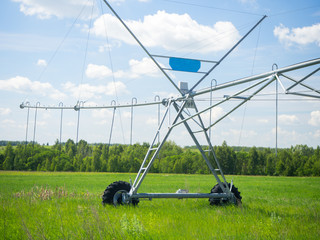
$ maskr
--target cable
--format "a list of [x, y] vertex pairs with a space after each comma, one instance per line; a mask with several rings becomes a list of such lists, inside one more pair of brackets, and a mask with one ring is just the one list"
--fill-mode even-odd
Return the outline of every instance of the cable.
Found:
[[94, 0], [92, 0], [93, 3], [92, 6], [90, 20], [88, 33], [87, 38], [85, 52], [84, 60], [82, 70], [82, 74], [79, 86], [78, 101], [79, 102], [80, 100], [82, 87], [83, 79], [84, 79], [85, 67], [87, 56], [88, 46], [91, 30], [92, 20], [94, 5]]
[[[108, 56], [109, 58], [112, 75], [112, 77], [115, 93], [116, 98], [116, 102], [119, 103], [115, 78], [114, 71], [113, 63], [111, 53], [110, 45], [109, 40], [106, 23], [105, 22], [103, 18], [103, 20], [104, 26], [106, 39], [108, 51]], [[120, 121], [120, 125], [122, 133], [123, 142], [125, 145], [125, 140], [123, 127], [121, 113], [120, 109], [118, 108], [119, 115]], [[104, 15], [102, 4], [102, 1], [100, 1], [100, 4], [102, 16]]]
[[307, 7], [296, 9], [290, 10], [277, 13], [271, 15], [268, 17], [280, 16], [278, 15], [283, 15], [299, 11], [303, 11], [304, 10], [313, 8], [318, 7], [320, 6], [320, 5], [314, 5], [312, 6]]
[[[259, 42], [260, 36], [261, 26], [260, 24], [258, 32], [258, 36], [255, 49], [254, 54], [252, 66], [251, 75], [253, 75], [254, 68], [255, 64], [256, 55]], [[247, 108], [248, 101], [247, 103], [246, 101], [243, 113], [242, 121], [240, 131], [238, 145], [240, 145], [242, 134], [242, 132], [244, 124], [244, 120]]]
[[[198, 44], [200, 46], [180, 56], [185, 57], [198, 51], [205, 48], [213, 43], [212, 42], [212, 41], [216, 41], [216, 42], [227, 38], [236, 32], [239, 32], [251, 26], [252, 25], [252, 21], [245, 24], [239, 26], [236, 30], [237, 31], [225, 31], [220, 33], [215, 36], [215, 38], [209, 38], [212, 40], [207, 43], [208, 41], [208, 38], [206, 38], [196, 41], [183, 45], [180, 47], [175, 49], [175, 50], [166, 51], [161, 55], [169, 55], [172, 53], [177, 53], [183, 51], [183, 49], [191, 48], [194, 45]], [[200, 44], [203, 42], [205, 42], [206, 43], [201, 46]]]
[[193, 6], [204, 8], [207, 8], [219, 10], [231, 12], [244, 14], [253, 15], [263, 16], [263, 14], [259, 14], [255, 13], [242, 11], [230, 9], [220, 8], [206, 5], [202, 5], [193, 3], [188, 3], [180, 1], [172, 0], [161, 0], [163, 1], [179, 4]]
[[[202, 49], [206, 48], [211, 45], [212, 45], [212, 41], [208, 41], [208, 38], [185, 45], [178, 49], [173, 51], [174, 52], [178, 52], [180, 49], [180, 51], [185, 48], [190, 47], [193, 45], [198, 44], [204, 42], [209, 42], [207, 43], [206, 43], [201, 46], [201, 45], [197, 48], [191, 51], [184, 55], [182, 56], [186, 56], [194, 53], [197, 52]], [[238, 32], [242, 30], [247, 28], [249, 25], [250, 27], [249, 23], [247, 23], [245, 24], [239, 27], [239, 28], [233, 31], [226, 31], [218, 34], [213, 40], [217, 42], [223, 39], [225, 39], [232, 35], [233, 33]]]
[[[50, 64], [53, 60], [57, 53], [60, 49], [64, 42], [66, 40], [74, 26], [76, 22], [77, 22], [83, 11], [87, 5], [85, 4], [84, 4], [80, 12], [74, 21], [69, 29], [60, 43], [49, 60], [46, 67], [43, 70], [40, 74], [37, 80], [39, 81], [46, 70]], [[86, 1], [88, 2], [91, 0]]]

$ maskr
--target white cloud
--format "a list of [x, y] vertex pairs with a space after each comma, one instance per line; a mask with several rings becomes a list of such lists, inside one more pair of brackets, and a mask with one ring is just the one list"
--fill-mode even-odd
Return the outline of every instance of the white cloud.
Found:
[[129, 93], [124, 83], [120, 81], [115, 81], [117, 82], [110, 82], [106, 84], [108, 85], [98, 85], [82, 84], [78, 86], [73, 83], [69, 82], [63, 84], [63, 89], [64, 87], [65, 91], [70, 92], [73, 97], [77, 98], [81, 97], [81, 99], [101, 98], [101, 95], [113, 96], [117, 94], [118, 95], [127, 94]]
[[117, 48], [121, 47], [121, 42], [117, 40], [113, 40], [115, 41], [111, 41], [113, 42], [109, 44], [104, 44], [100, 46], [99, 45], [98, 51], [102, 53], [105, 52], [111, 51], [113, 48]]
[[51, 109], [47, 110], [44, 112], [42, 112], [41, 117], [43, 119], [47, 119], [45, 120], [50, 119], [52, 119], [53, 116], [51, 110], [49, 110]]
[[[148, 15], [144, 17], [143, 21], [130, 20], [124, 21], [146, 47], [155, 47], [160, 46], [168, 50], [187, 51], [189, 52], [195, 50], [202, 53], [219, 51], [229, 49], [240, 37], [239, 33], [235, 27], [231, 22], [223, 21], [216, 22], [213, 26], [206, 26], [198, 23], [187, 14], [180, 15], [173, 13], [171, 14], [164, 11], [159, 11], [153, 15]], [[98, 36], [106, 37], [105, 26], [108, 26], [108, 36], [122, 41], [128, 44], [136, 44], [134, 40], [115, 17], [109, 14], [104, 14], [95, 21], [91, 32]]]
[[109, 123], [107, 120], [103, 119], [102, 120], [96, 121], [93, 123], [96, 125], [108, 125]]
[[119, 5], [124, 2], [126, 1], [124, 0], [109, 0], [110, 3], [113, 3]]
[[70, 127], [75, 126], [76, 126], [76, 122], [74, 121], [68, 121], [66, 124], [66, 126]]
[[95, 118], [102, 118], [102, 119], [112, 116], [113, 112], [113, 110], [107, 109], [96, 109], [92, 111], [92, 116]]
[[[212, 107], [211, 116], [211, 125], [215, 121], [222, 117], [225, 113], [225, 112], [222, 107], [214, 107], [213, 109]], [[210, 111], [208, 111], [202, 114], [201, 115], [201, 116], [203, 120], [203, 121], [208, 122], [210, 119]]]
[[313, 111], [312, 113], [311, 111], [311, 115], [310, 113], [311, 117], [310, 120], [308, 122], [310, 125], [315, 126], [320, 126], [320, 111]]
[[10, 119], [4, 119], [1, 123], [5, 125], [15, 125], [15, 121]]
[[[172, 97], [176, 97], [181, 96], [177, 93], [171, 92], [161, 91], [157, 91], [152, 93], [156, 96], [159, 96], [161, 101], [163, 97], [167, 97], [165, 98]], [[158, 101], [158, 99], [155, 100]]]
[[131, 119], [131, 111], [124, 111], [122, 110], [121, 114], [123, 118], [127, 119]]
[[159, 119], [150, 117], [146, 120], [146, 124], [153, 126], [157, 126], [158, 124], [158, 120]]
[[120, 78], [126, 76], [124, 77], [129, 77], [130, 74], [126, 74], [121, 70], [118, 71], [113, 73], [111, 69], [104, 65], [102, 65], [88, 64], [86, 71], [86, 76], [89, 78], [97, 79], [101, 79], [113, 76], [116, 78]]
[[250, 7], [252, 9], [258, 9], [259, 5], [258, 6], [257, 0], [238, 0], [241, 4], [248, 5], [248, 7]]
[[291, 30], [287, 27], [286, 27], [282, 24], [280, 24], [280, 26], [275, 27], [274, 31], [273, 31], [275, 36], [279, 39], [279, 41], [287, 46], [290, 46], [294, 44], [303, 45], [314, 43], [320, 46], [320, 23], [318, 23], [311, 26], [308, 26], [300, 28], [292, 28]]
[[237, 0], [240, 2], [244, 4], [250, 3], [248, 4], [256, 3], [256, 0]]
[[229, 129], [229, 131], [227, 132], [223, 132], [223, 135], [237, 136], [241, 136], [243, 138], [250, 138], [255, 137], [259, 134], [256, 131], [252, 130], [243, 130], [233, 129]]
[[[121, 70], [114, 72], [114, 77], [117, 78], [137, 78], [141, 76], [145, 76], [156, 77], [161, 76], [161, 72], [158, 68], [150, 58], [143, 58], [142, 60], [138, 60], [134, 59], [129, 60], [129, 64], [130, 70], [126, 71]], [[89, 78], [101, 79], [105, 78], [110, 77], [112, 76], [112, 72], [111, 69], [104, 65], [102, 65], [88, 64], [86, 71], [86, 76]]]
[[[297, 141], [295, 140], [299, 139], [299, 136], [296, 131], [292, 130], [293, 131], [288, 131], [284, 130], [279, 127], [278, 128], [278, 136], [282, 139], [291, 140], [288, 142], [293, 141]], [[276, 133], [276, 128], [273, 128], [272, 130], [272, 134], [275, 135]]]
[[0, 115], [7, 115], [11, 113], [11, 109], [9, 108], [0, 108]]
[[40, 59], [37, 61], [37, 65], [40, 66], [45, 66], [43, 67], [47, 66], [47, 64], [46, 60]]
[[295, 124], [299, 122], [298, 118], [294, 115], [287, 115], [283, 114], [285, 115], [279, 115], [279, 123], [287, 125], [290, 125]]
[[54, 88], [51, 84], [46, 82], [44, 83], [37, 81], [32, 81], [25, 77], [17, 76], [16, 77], [5, 80], [0, 80], [0, 90], [3, 90], [11, 92], [22, 93], [31, 93], [36, 95], [47, 96], [55, 100], [60, 99], [60, 100], [65, 97], [65, 94]]
[[142, 75], [153, 76], [153, 77], [160, 76], [160, 71], [153, 61], [149, 58], [143, 58], [141, 61], [133, 59], [132, 59], [129, 61], [130, 69], [129, 77], [134, 78], [136, 78]]
[[317, 130], [314, 134], [315, 139], [316, 138], [320, 138], [320, 130]]
[[258, 122], [264, 124], [266, 124], [270, 121], [267, 119], [258, 119]]
[[[96, 109], [92, 110], [92, 117], [95, 119], [97, 119], [96, 123], [100, 125], [104, 125], [108, 123], [109, 119], [112, 118], [113, 112], [113, 110], [109, 109]], [[107, 118], [108, 120], [108, 121], [106, 120]]]
[[103, 65], [88, 64], [86, 71], [86, 76], [89, 78], [103, 78], [107, 77], [112, 76], [112, 70], [107, 67]]
[[41, 127], [48, 126], [48, 125], [47, 121], [37, 121], [36, 124], [39, 128], [40, 125]]
[[[85, 19], [89, 19], [91, 13], [92, 1], [82, 0], [70, 0], [72, 1], [58, 0], [53, 1], [51, 0], [11, 0], [15, 2], [20, 3], [20, 11], [24, 13], [25, 15], [30, 16], [36, 16], [41, 19], [48, 19], [55, 16], [61, 19], [67, 17], [74, 18], [78, 16], [81, 10], [85, 6], [89, 7], [87, 11], [83, 11], [80, 18]], [[97, 14], [97, 8], [94, 15], [95, 17]]]

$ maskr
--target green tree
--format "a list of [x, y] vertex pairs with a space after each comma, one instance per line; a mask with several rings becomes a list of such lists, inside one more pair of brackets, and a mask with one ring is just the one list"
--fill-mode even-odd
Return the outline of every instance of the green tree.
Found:
[[286, 166], [286, 162], [288, 161], [289, 157], [289, 152], [286, 150], [285, 150], [278, 151], [278, 152], [276, 160], [276, 175], [281, 175], [285, 176], [286, 172], [285, 174]]
[[100, 171], [101, 171], [101, 164], [100, 159], [102, 152], [102, 144], [100, 144], [100, 145], [94, 148], [93, 154], [91, 167], [91, 171], [95, 172]]
[[237, 160], [238, 171], [240, 171], [239, 174], [246, 175], [250, 174], [249, 173], [248, 167], [249, 157], [249, 153], [243, 149], [236, 154]]
[[113, 156], [110, 156], [108, 163], [108, 171], [111, 172], [119, 172], [119, 156], [115, 155], [111, 155]]
[[320, 148], [318, 145], [317, 148], [315, 151], [313, 156], [312, 156], [314, 164], [313, 170], [313, 174], [311, 175], [316, 176], [320, 176]]
[[248, 173], [251, 175], [255, 175], [259, 173], [258, 167], [259, 159], [259, 155], [256, 147], [255, 146], [251, 148], [249, 152], [248, 170]]
[[62, 147], [58, 139], [56, 139], [55, 144], [51, 147], [55, 150], [60, 151], [62, 150]]
[[15, 150], [14, 166], [14, 170], [26, 170], [26, 165], [28, 157], [29, 157], [27, 149], [28, 147], [29, 146], [18, 144]]
[[73, 159], [74, 155], [75, 157], [76, 151], [77, 151], [76, 146], [73, 140], [69, 139], [68, 139], [65, 145], [65, 151], [68, 155], [70, 159]]
[[14, 153], [13, 148], [10, 143], [6, 146], [4, 154], [4, 156], [3, 169], [6, 170], [14, 170], [14, 157], [15, 157]]
[[3, 163], [5, 159], [5, 157], [3, 153], [1, 151], [0, 153], [0, 170], [3, 170]]
[[102, 148], [100, 159], [101, 165], [101, 171], [103, 172], [107, 172], [108, 163], [107, 154], [107, 146], [105, 143]]
[[227, 141], [224, 141], [221, 146], [216, 148], [216, 155], [220, 163], [222, 169], [224, 173], [228, 174], [232, 174], [235, 173], [235, 169], [236, 155], [233, 149], [229, 147], [228, 146], [226, 142]]
[[275, 155], [270, 153], [270, 154], [267, 155], [266, 164], [265, 174], [271, 176], [275, 174]]

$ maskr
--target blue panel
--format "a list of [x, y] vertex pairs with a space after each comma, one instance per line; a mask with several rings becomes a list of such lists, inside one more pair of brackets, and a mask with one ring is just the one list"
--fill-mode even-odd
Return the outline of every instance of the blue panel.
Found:
[[169, 60], [169, 64], [173, 71], [174, 70], [179, 71], [196, 72], [200, 69], [201, 65], [201, 63], [199, 60], [187, 59], [183, 58], [179, 58], [171, 57]]

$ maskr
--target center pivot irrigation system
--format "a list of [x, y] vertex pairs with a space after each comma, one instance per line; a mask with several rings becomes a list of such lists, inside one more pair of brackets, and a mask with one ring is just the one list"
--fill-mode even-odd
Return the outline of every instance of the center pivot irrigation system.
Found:
[[[200, 68], [201, 64], [204, 60], [189, 59], [155, 55], [151, 55], [148, 51], [134, 34], [122, 20], [106, 0], [104, 0], [105, 3], [122, 24], [157, 66], [165, 76], [179, 92], [181, 96], [177, 98], [163, 99], [162, 103], [166, 108], [165, 113], [158, 127], [157, 131], [141, 165], [137, 175], [133, 183], [129, 183], [121, 181], [111, 183], [105, 190], [102, 198], [104, 203], [109, 204], [138, 204], [140, 198], [145, 198], [149, 199], [156, 198], [209, 198], [210, 204], [217, 204], [221, 202], [228, 202], [236, 204], [242, 203], [240, 193], [234, 185], [227, 182], [213, 148], [208, 135], [208, 130], [219, 121], [249, 100], [274, 81], [279, 79], [278, 75], [285, 72], [299, 67], [299, 65], [289, 67], [286, 69], [278, 70], [265, 74], [240, 80], [220, 86], [216, 86], [214, 89], [210, 88], [205, 90], [195, 91], [195, 89], [227, 56], [267, 17], [263, 16], [219, 61], [211, 62], [213, 66], [206, 72], [202, 72], [203, 76], [189, 89], [186, 83], [180, 81], [178, 87], [167, 73], [166, 70], [170, 70], [190, 72], [197, 72]], [[178, 191], [175, 193], [137, 193], [142, 183], [165, 142], [174, 128], [180, 124], [184, 125], [216, 180], [217, 184], [212, 188], [210, 193], [190, 193], [183, 191]], [[219, 89], [229, 87], [246, 82], [252, 81], [260, 78], [259, 82], [231, 96], [226, 96], [226, 99], [206, 109], [199, 111], [194, 101], [195, 96]], [[239, 98], [243, 101], [224, 116], [206, 128], [200, 114], [232, 98]], [[168, 128], [162, 139], [157, 142], [161, 129], [171, 107], [175, 108], [176, 114], [172, 123]], [[169, 64], [172, 69], [164, 69], [156, 60], [157, 57], [169, 58]], [[201, 146], [196, 136], [197, 133], [204, 134], [207, 143], [208, 149], [206, 150]], [[259, 85], [261, 85], [250, 97], [241, 97], [240, 94]], [[291, 89], [319, 70], [318, 69], [299, 81], [295, 81], [293, 85], [286, 90], [286, 94]], [[218, 168], [214, 168], [205, 152], [213, 155], [216, 167]], [[309, 65], [319, 63], [319, 58], [317, 60], [301, 64], [300, 67]], [[200, 130], [194, 130], [189, 123], [190, 119], [194, 121]], [[192, 115], [188, 109], [193, 109]], [[320, 92], [316, 91], [319, 95]]]
[[[196, 88], [267, 16], [263, 16], [219, 61], [211, 61], [195, 59], [189, 59], [149, 54], [149, 52], [114, 10], [106, 0], [103, 0], [116, 17], [160, 70], [176, 89], [180, 93], [179, 97], [173, 98], [166, 98], [161, 101], [154, 103], [150, 103], [130, 105], [116, 105], [97, 107], [86, 107], [78, 103], [73, 110], [100, 108], [109, 108], [113, 109], [123, 107], [134, 107], [156, 104], [162, 104], [165, 108], [165, 112], [159, 124], [153, 139], [141, 165], [136, 177], [133, 182], [116, 181], [107, 186], [102, 197], [102, 203], [117, 205], [128, 204], [137, 205], [140, 198], [150, 199], [157, 198], [208, 198], [211, 205], [225, 203], [241, 204], [241, 198], [240, 193], [233, 183], [228, 183], [212, 146], [210, 136], [210, 129], [219, 122], [238, 108], [250, 100], [273, 82], [279, 83], [285, 94], [290, 94], [313, 98], [320, 98], [320, 92], [304, 82], [320, 70], [319, 66], [310, 73], [298, 80], [287, 75], [289, 72], [316, 65], [320, 65], [320, 58], [299, 63], [279, 69], [275, 63], [272, 71], [212, 86], [212, 80], [210, 87], [198, 90]], [[211, 189], [210, 193], [189, 193], [188, 191], [179, 189], [176, 193], [138, 193], [139, 188], [173, 129], [180, 125], [184, 126], [191, 137], [205, 162], [218, 183]], [[199, 110], [194, 98], [201, 95], [210, 93], [211, 96], [216, 91], [246, 84], [251, 83], [251, 85], [245, 87], [241, 90], [231, 95], [225, 95], [222, 100], [206, 108]], [[206, 113], [216, 107], [224, 103], [234, 99], [238, 100], [236, 105], [212, 124], [210, 115], [210, 125], [205, 125], [203, 120], [201, 114]], [[167, 72], [171, 70], [203, 74], [197, 82], [189, 89], [187, 82], [181, 82], [177, 85]], [[29, 104], [20, 104], [20, 108], [40, 108], [73, 109], [62, 106], [56, 107], [42, 107], [37, 105], [33, 107]], [[160, 65], [157, 60], [159, 58], [168, 58], [169, 62], [170, 68], [165, 68]], [[176, 111], [172, 121], [167, 128], [163, 123], [168, 119], [172, 108]], [[212, 65], [207, 72], [198, 72], [203, 62]], [[205, 139], [205, 144], [200, 145], [198, 133]], [[292, 91], [297, 86], [307, 91]], [[244, 96], [244, 92], [252, 91], [249, 96]], [[290, 82], [289, 86], [285, 87], [284, 81]], [[209, 155], [213, 156], [213, 164], [210, 160]]]

